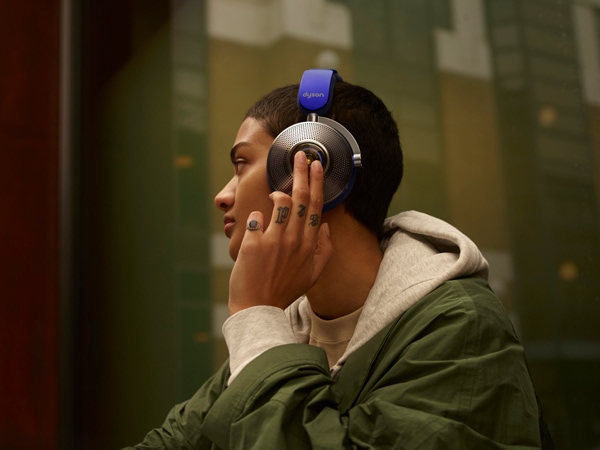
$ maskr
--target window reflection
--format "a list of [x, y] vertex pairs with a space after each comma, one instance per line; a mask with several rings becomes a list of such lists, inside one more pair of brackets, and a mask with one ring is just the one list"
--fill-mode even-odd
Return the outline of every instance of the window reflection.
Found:
[[[118, 29], [107, 29], [91, 7], [83, 12], [96, 34], [87, 40], [86, 57], [93, 62], [83, 79], [83, 93], [100, 112], [88, 121], [100, 120], [110, 126], [85, 136], [103, 144], [100, 152], [87, 144], [87, 204], [86, 219], [94, 225], [89, 250], [103, 257], [86, 262], [89, 273], [97, 273], [89, 290], [110, 275], [102, 290], [105, 297], [117, 299], [102, 305], [105, 324], [116, 335], [125, 331], [144, 294], [164, 309], [144, 309], [145, 329], [169, 316], [173, 344], [150, 349], [142, 339], [128, 347], [103, 337], [106, 363], [116, 369], [140, 352], [151, 352], [173, 363], [155, 370], [156, 378], [145, 380], [145, 391], [161, 392], [167, 383], [178, 398], [165, 398], [152, 406], [154, 417], [163, 418], [165, 408], [189, 395], [227, 354], [218, 328], [226, 315], [227, 282], [230, 269], [220, 215], [212, 210], [212, 197], [232, 174], [227, 154], [246, 108], [261, 94], [285, 83], [296, 83], [306, 67], [335, 67], [348, 80], [369, 87], [386, 101], [398, 121], [406, 160], [406, 177], [391, 210], [417, 209], [444, 218], [473, 237], [491, 263], [491, 284], [503, 301], [525, 343], [533, 375], [558, 443], [565, 448], [590, 448], [600, 444], [600, 388], [600, 331], [595, 322], [600, 315], [600, 120], [600, 5], [593, 1], [505, 0], [324, 0], [176, 0], [150, 11], [142, 2], [130, 0]], [[139, 181], [135, 173], [124, 169], [130, 160], [148, 161], [163, 183], [158, 186], [151, 175]], [[143, 100], [165, 106], [160, 121], [152, 121], [130, 106]], [[155, 273], [158, 266], [165, 280], [159, 295], [135, 282]], [[114, 427], [115, 447], [157, 424], [149, 421], [125, 438]], [[131, 397], [104, 414], [128, 414]], [[157, 249], [153, 224], [165, 218], [160, 235], [165, 242]], [[97, 395], [128, 390], [106, 381]], [[160, 146], [151, 138], [142, 152], [138, 145], [151, 131], [160, 135]], [[118, 384], [134, 384], [133, 377], [120, 377]], [[131, 276], [126, 280], [117, 273], [125, 266]], [[128, 73], [128, 85], [121, 85], [119, 74]], [[136, 201], [156, 195], [160, 202]], [[132, 215], [130, 204], [145, 205]], [[127, 422], [130, 417], [116, 418], [109, 423]], [[108, 1], [115, 12], [123, 5]], [[153, 61], [151, 66], [138, 63], [145, 58]], [[95, 322], [101, 337], [104, 324]], [[131, 39], [126, 50], [118, 46]], [[136, 363], [151, 365], [142, 357]]]

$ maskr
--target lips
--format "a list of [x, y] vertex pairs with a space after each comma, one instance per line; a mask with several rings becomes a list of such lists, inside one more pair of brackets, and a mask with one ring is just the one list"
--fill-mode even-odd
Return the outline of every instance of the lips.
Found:
[[235, 221], [233, 218], [229, 217], [225, 216], [227, 217], [224, 217], [224, 231], [225, 235], [229, 238], [231, 238], [232, 229], [235, 223]]

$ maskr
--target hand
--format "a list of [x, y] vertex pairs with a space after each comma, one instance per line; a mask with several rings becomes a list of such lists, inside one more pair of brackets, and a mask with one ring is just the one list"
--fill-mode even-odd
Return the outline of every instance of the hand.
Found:
[[279, 191], [270, 194], [274, 206], [269, 225], [265, 227], [262, 213], [255, 211], [248, 216], [248, 223], [256, 220], [257, 230], [246, 230], [230, 279], [229, 292], [229, 310], [231, 314], [253, 306], [264, 305], [274, 306], [284, 309], [315, 285], [333, 251], [327, 224], [320, 224], [323, 204], [323, 168], [319, 161], [312, 162], [309, 170], [305, 153], [300, 151], [295, 154], [294, 165], [294, 181], [291, 196]]

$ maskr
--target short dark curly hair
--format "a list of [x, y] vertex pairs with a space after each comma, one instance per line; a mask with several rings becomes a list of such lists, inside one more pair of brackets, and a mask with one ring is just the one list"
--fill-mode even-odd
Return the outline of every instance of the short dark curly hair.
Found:
[[[368, 89], [346, 82], [337, 82], [335, 86], [332, 107], [327, 115], [347, 128], [354, 136], [361, 150], [362, 156], [362, 167], [358, 169], [353, 189], [343, 204], [347, 212], [370, 229], [381, 239], [383, 222], [386, 217], [390, 203], [401, 182], [403, 174], [403, 157], [397, 125], [390, 112], [381, 99]], [[299, 110], [297, 100], [299, 86], [295, 84], [278, 88], [258, 100], [247, 112], [245, 118], [257, 119], [274, 138], [287, 127], [306, 120], [306, 115]]]

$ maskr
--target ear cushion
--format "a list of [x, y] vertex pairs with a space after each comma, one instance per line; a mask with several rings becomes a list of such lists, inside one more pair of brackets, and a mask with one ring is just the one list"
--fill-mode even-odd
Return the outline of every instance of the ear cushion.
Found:
[[270, 149], [267, 159], [267, 178], [272, 189], [291, 194], [293, 179], [293, 161], [295, 153], [304, 150], [308, 157], [320, 159], [324, 169], [324, 210], [328, 210], [341, 203], [347, 196], [351, 190], [355, 175], [355, 166], [352, 147], [346, 138], [337, 130], [331, 126], [320, 122], [308, 121], [295, 124], [282, 131], [275, 139]]

